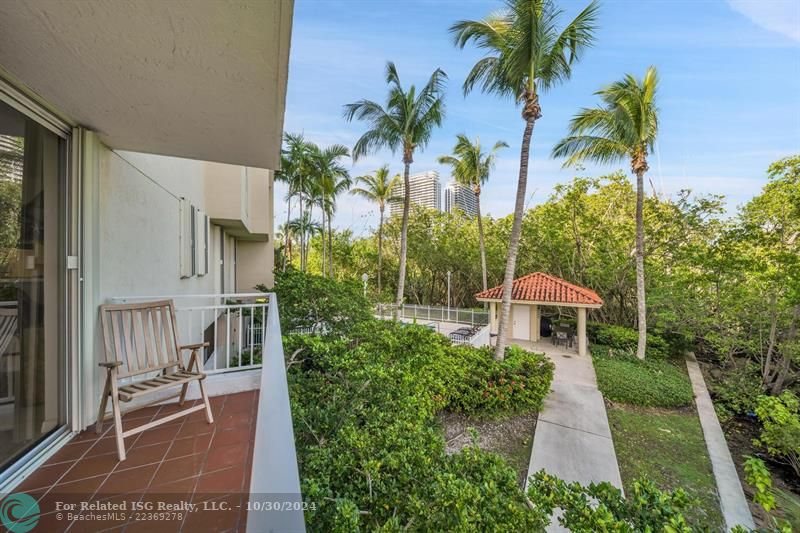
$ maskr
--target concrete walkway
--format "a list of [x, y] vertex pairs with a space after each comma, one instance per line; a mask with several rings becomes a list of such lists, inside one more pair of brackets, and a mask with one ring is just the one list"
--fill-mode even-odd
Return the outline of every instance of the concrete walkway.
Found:
[[[608, 481], [622, 490], [622, 483], [603, 398], [597, 387], [595, 372], [590, 355], [581, 357], [575, 350], [553, 346], [547, 339], [536, 343], [517, 341], [513, 343], [534, 351], [545, 352], [555, 364], [555, 373], [551, 391], [545, 400], [543, 409], [539, 415], [534, 437], [532, 453], [528, 469], [528, 477], [542, 469], [568, 482], [576, 481], [586, 485], [592, 482]], [[549, 526], [549, 532], [566, 530], [556, 523]]]
[[700, 421], [710, 458], [719, 496], [721, 509], [727, 530], [731, 530], [735, 525], [741, 525], [751, 529], [756, 528], [724, 435], [716, 414], [701, 371], [694, 355], [690, 353], [687, 357], [686, 361], [688, 372], [695, 396], [695, 401]]

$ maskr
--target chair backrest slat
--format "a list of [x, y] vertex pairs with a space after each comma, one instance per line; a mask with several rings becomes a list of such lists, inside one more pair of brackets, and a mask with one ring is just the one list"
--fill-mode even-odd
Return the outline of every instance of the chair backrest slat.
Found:
[[16, 309], [0, 308], [0, 356], [4, 353], [7, 346], [11, 341], [11, 340], [17, 333], [17, 313]]
[[100, 310], [106, 356], [106, 360], [110, 362], [118, 361], [122, 363], [118, 371], [118, 378], [146, 373], [180, 365], [180, 351], [178, 345], [174, 307], [172, 300], [161, 301], [130, 304], [109, 304], [100, 306]]

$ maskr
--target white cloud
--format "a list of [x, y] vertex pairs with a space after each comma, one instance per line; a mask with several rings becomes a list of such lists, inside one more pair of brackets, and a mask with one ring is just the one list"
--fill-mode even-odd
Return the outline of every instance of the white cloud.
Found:
[[795, 41], [800, 42], [800, 4], [795, 0], [728, 0], [728, 4], [736, 11], [740, 13], [762, 28], [781, 34]]

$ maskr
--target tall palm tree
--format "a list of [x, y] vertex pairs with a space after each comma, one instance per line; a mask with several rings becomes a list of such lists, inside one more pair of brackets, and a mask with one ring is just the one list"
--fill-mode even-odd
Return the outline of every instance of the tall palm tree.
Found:
[[[293, 198], [297, 197], [299, 210], [302, 214], [304, 210], [304, 204], [309, 196], [309, 188], [311, 184], [311, 178], [310, 159], [312, 144], [305, 140], [302, 135], [286, 133], [284, 137], [284, 146], [281, 153], [281, 169], [276, 175], [276, 179], [284, 182], [288, 185], [287, 200], [287, 225], [291, 219], [291, 202]], [[299, 233], [300, 243], [300, 254], [301, 268], [304, 272], [306, 267], [305, 242], [306, 233]], [[289, 246], [288, 239], [285, 246]]]
[[388, 165], [384, 165], [376, 170], [373, 175], [366, 175], [357, 177], [356, 182], [362, 186], [351, 189], [351, 193], [362, 197], [378, 205], [379, 211], [378, 244], [378, 255], [377, 282], [378, 294], [382, 293], [382, 248], [384, 216], [386, 204], [394, 198], [393, 193], [395, 186], [399, 183], [400, 175], [396, 174], [393, 178], [389, 178], [390, 171]]
[[348, 172], [346, 170], [344, 174], [328, 179], [323, 182], [323, 193], [324, 197], [323, 208], [326, 214], [327, 220], [328, 246], [327, 248], [329, 256], [328, 265], [330, 276], [334, 277], [333, 262], [333, 241], [332, 220], [337, 208], [337, 197], [348, 190], [352, 185], [353, 181]]
[[[316, 145], [312, 145], [311, 152], [312, 165], [315, 178], [316, 191], [316, 201], [322, 212], [322, 274], [327, 275], [329, 269], [332, 276], [332, 254], [331, 250], [332, 238], [332, 228], [331, 219], [336, 207], [336, 197], [349, 188], [352, 183], [349, 173], [339, 160], [343, 157], [349, 157], [350, 153], [348, 148], [342, 145], [335, 144], [325, 148], [321, 148]], [[326, 249], [325, 228], [326, 224], [328, 233], [328, 257], [326, 258]], [[326, 259], [328, 264], [326, 269]]]
[[413, 84], [406, 90], [402, 87], [396, 67], [392, 62], [387, 62], [386, 79], [389, 89], [385, 107], [373, 101], [362, 100], [345, 106], [344, 115], [349, 122], [355, 119], [366, 121], [370, 127], [359, 139], [352, 150], [354, 160], [383, 148], [388, 148], [394, 153], [401, 149], [404, 168], [404, 192], [398, 282], [396, 297], [396, 305], [398, 310], [403, 301], [406, 270], [407, 238], [410, 201], [410, 168], [415, 150], [424, 148], [430, 140], [434, 128], [440, 126], [444, 117], [444, 107], [443, 94], [447, 75], [440, 69], [436, 69], [418, 94]]
[[658, 76], [655, 67], [650, 66], [641, 81], [628, 73], [623, 79], [598, 91], [602, 104], [595, 108], [583, 109], [571, 120], [569, 136], [559, 142], [553, 149], [553, 157], [568, 157], [564, 165], [571, 165], [587, 159], [603, 164], [629, 159], [632, 172], [636, 177], [637, 194], [636, 205], [636, 269], [638, 334], [637, 357], [644, 359], [646, 348], [646, 317], [644, 259], [644, 222], [643, 215], [644, 193], [644, 176], [648, 169], [647, 156], [653, 152], [658, 131], [658, 110], [656, 103]]
[[301, 264], [304, 260], [302, 258], [307, 255], [308, 250], [303, 250], [304, 245], [307, 248], [308, 243], [313, 235], [320, 233], [322, 229], [320, 223], [314, 220], [313, 219], [309, 210], [305, 210], [297, 217], [291, 220], [287, 225], [287, 227], [291, 233], [296, 235], [307, 236], [308, 238], [305, 243], [301, 242], [301, 248], [300, 252], [301, 256]]
[[535, 122], [542, 116], [539, 98], [540, 93], [551, 89], [571, 77], [573, 65], [579, 60], [584, 50], [592, 44], [599, 4], [593, 1], [559, 32], [558, 25], [561, 12], [552, 0], [505, 0], [505, 9], [479, 21], [459, 21], [450, 28], [456, 45], [462, 48], [472, 41], [477, 47], [486, 50], [486, 55], [473, 66], [463, 85], [465, 95], [478, 85], [484, 92], [512, 98], [523, 106], [522, 117], [525, 123], [521, 146], [520, 165], [513, 221], [504, 276], [502, 301], [495, 352], [495, 359], [504, 359], [507, 325], [511, 304], [511, 293], [515, 270], [526, 191], [530, 145]]
[[478, 137], [473, 143], [463, 134], [459, 134], [452, 155], [438, 157], [438, 163], [451, 166], [454, 179], [462, 185], [471, 189], [475, 195], [476, 200], [482, 275], [482, 287], [484, 291], [488, 289], [488, 281], [484, 235], [480, 205], [481, 186], [488, 180], [491, 171], [495, 164], [497, 151], [508, 146], [504, 141], [498, 141], [488, 153], [483, 151]]

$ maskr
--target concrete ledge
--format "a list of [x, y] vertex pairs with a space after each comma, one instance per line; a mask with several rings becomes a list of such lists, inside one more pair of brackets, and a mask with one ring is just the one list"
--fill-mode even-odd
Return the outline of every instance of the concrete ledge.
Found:
[[686, 365], [695, 396], [695, 402], [714, 474], [722, 512], [726, 527], [729, 531], [735, 526], [740, 525], [753, 530], [755, 525], [723, 432], [717, 417], [701, 371], [694, 354], [689, 352], [686, 358]]

